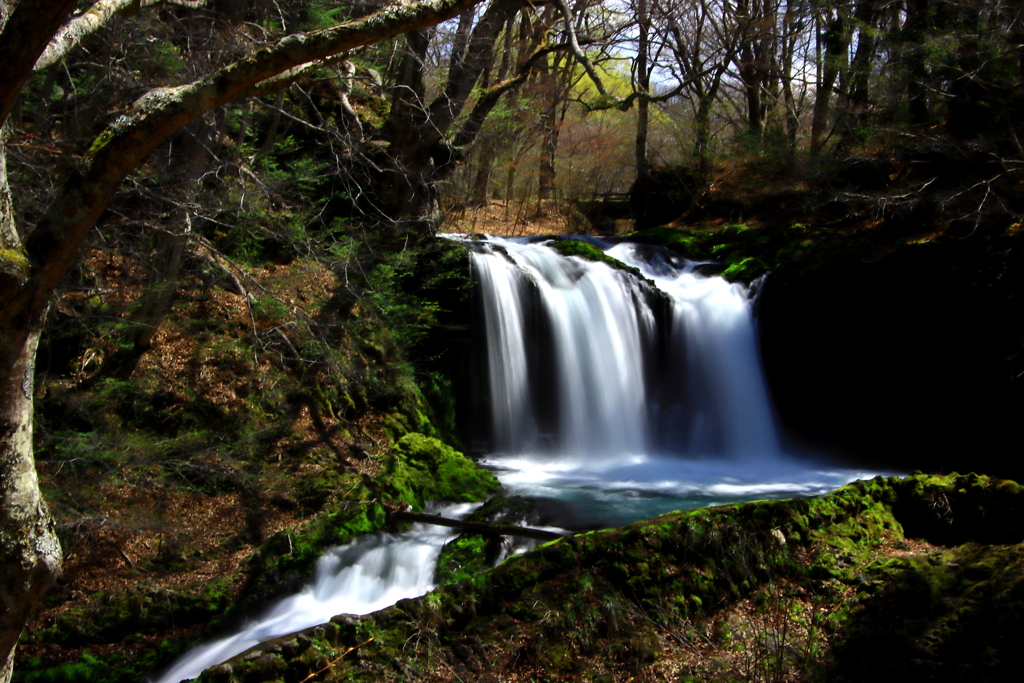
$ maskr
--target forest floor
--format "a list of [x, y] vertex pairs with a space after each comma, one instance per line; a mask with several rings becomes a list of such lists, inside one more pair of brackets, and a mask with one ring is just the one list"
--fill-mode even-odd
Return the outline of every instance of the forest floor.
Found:
[[[329, 487], [338, 468], [372, 476], [378, 466], [372, 459], [346, 458], [353, 445], [373, 456], [390, 446], [379, 411], [365, 410], [352, 419], [312, 411], [308, 404], [286, 407], [285, 424], [239, 418], [261, 410], [260, 403], [287, 381], [281, 349], [272, 346], [274, 326], [295, 327], [295, 320], [312, 319], [338, 286], [337, 277], [320, 263], [297, 259], [288, 264], [246, 268], [245, 281], [253, 300], [221, 287], [206, 287], [199, 277], [187, 276], [171, 312], [127, 382], [111, 378], [85, 389], [117, 347], [117, 333], [146, 280], [141, 270], [110, 250], [93, 250], [81, 264], [92, 285], [87, 289], [70, 289], [54, 305], [60, 322], [52, 336], [78, 348], [62, 371], [57, 368], [38, 385], [40, 417], [36, 447], [41, 486], [57, 524], [65, 556], [64, 572], [18, 648], [18, 658], [37, 661], [40, 669], [77, 663], [86, 655], [130, 663], [165, 642], [188, 642], [204, 627], [205, 619], [171, 617], [161, 624], [146, 623], [142, 605], [181, 593], [202, 598], [204, 587], [226, 585], [218, 599], [229, 601], [243, 586], [245, 564], [264, 540], [307, 522], [310, 514], [345, 497], [343, 492]], [[139, 611], [140, 626], [111, 639], [96, 633], [106, 627], [124, 630], [125, 608]], [[95, 326], [84, 339], [61, 339], [84, 319]], [[41, 366], [63, 364], [59, 349], [41, 354]], [[265, 346], [253, 349], [240, 341], [258, 330]], [[317, 481], [326, 482], [326, 490], [315, 490]]]
[[[314, 504], [302, 499], [319, 478], [330, 482], [340, 459], [354, 444], [371, 458], [347, 458], [342, 466], [371, 476], [377, 466], [373, 459], [391, 443], [383, 425], [387, 416], [371, 408], [350, 419], [324, 414], [313, 415], [308, 405], [298, 406], [275, 436], [255, 433], [242, 438], [260, 442], [258, 464], [238, 453], [223, 453], [202, 434], [193, 446], [177, 444], [180, 428], [215, 429], [216, 417], [252, 412], [254, 400], [282, 383], [282, 349], [274, 346], [274, 328], [288, 330], [293, 318], [311, 320], [340, 284], [337, 275], [317, 262], [298, 259], [286, 264], [246, 267], [244, 281], [255, 299], [255, 308], [241, 293], [206, 285], [195, 275], [186, 278], [171, 312], [126, 384], [88, 386], [107, 358], [117, 351], [118, 333], [147, 280], [145, 268], [112, 250], [92, 250], [81, 265], [91, 286], [67, 290], [55, 304], [58, 323], [54, 338], [77, 333], [79, 323], [92, 326], [85, 338], [72, 337], [70, 354], [43, 351], [40, 366], [50, 371], [39, 387], [42, 417], [37, 439], [37, 463], [42, 485], [58, 525], [66, 556], [63, 575], [27, 631], [35, 635], [19, 645], [18, 658], [37, 662], [40, 670], [74, 664], [85, 655], [131, 662], [165, 641], [188, 642], [203, 626], [203, 620], [174, 620], [104, 643], [85, 633], [91, 625], [67, 634], [68, 622], [104, 622], [128, 600], [185, 592], [198, 594], [204, 586], [227, 582], [230, 595], [242, 589], [245, 564], [264, 539], [307, 523], [310, 514], [344, 500], [343, 490], [316, 491]], [[525, 208], [496, 201], [452, 218], [451, 230], [513, 236], [565, 233], [569, 218], [553, 201]], [[254, 331], [264, 347], [250, 350], [238, 342]], [[167, 426], [149, 435], [141, 424]], [[211, 415], [193, 415], [197, 403]]]
[[583, 226], [580, 217], [567, 204], [553, 200], [537, 201], [527, 203], [499, 200], [491, 200], [483, 207], [467, 207], [449, 212], [441, 231], [458, 234], [485, 234], [506, 237], [572, 234], [578, 234]]

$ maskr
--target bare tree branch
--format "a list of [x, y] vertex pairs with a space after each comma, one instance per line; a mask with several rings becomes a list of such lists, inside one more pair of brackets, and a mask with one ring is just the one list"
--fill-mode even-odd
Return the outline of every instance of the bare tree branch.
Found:
[[108, 24], [115, 16], [127, 14], [160, 4], [169, 4], [193, 8], [205, 7], [206, 0], [98, 0], [90, 8], [62, 26], [53, 37], [33, 67], [33, 71], [41, 71], [61, 61], [86, 38]]

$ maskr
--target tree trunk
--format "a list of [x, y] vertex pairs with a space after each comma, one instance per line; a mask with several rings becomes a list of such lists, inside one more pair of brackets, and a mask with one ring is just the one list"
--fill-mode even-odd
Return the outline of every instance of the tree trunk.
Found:
[[[51, 518], [39, 490], [33, 455], [33, 386], [36, 351], [43, 318], [42, 314], [23, 318], [0, 332], [0, 683], [8, 683], [11, 677], [15, 647], [26, 623], [38, 608], [43, 595], [59, 574], [62, 556]], [[15, 226], [13, 207], [6, 173], [6, 144], [7, 126], [0, 128], [0, 289], [21, 281], [27, 276], [28, 266]]]
[[711, 171], [710, 154], [710, 138], [711, 132], [710, 128], [711, 110], [714, 100], [714, 95], [701, 93], [698, 97], [698, 104], [694, 120], [694, 156], [696, 160], [698, 174], [702, 182], [708, 180]]
[[555, 62], [541, 67], [540, 79], [542, 96], [547, 98], [541, 118], [543, 133], [538, 171], [538, 201], [549, 200], [554, 196], [555, 181], [557, 171], [556, 160], [559, 132], [558, 112], [563, 96], [558, 68], [557, 56]]
[[477, 165], [472, 186], [470, 204], [475, 207], [481, 207], [486, 206], [488, 199], [488, 191], [490, 183], [490, 178], [494, 160], [494, 145], [491, 140], [485, 138], [478, 148], [476, 153]]
[[747, 107], [747, 132], [755, 146], [759, 146], [763, 131], [762, 108], [761, 97], [762, 75], [759, 69], [756, 41], [760, 39], [758, 26], [751, 18], [749, 2], [742, 0], [738, 4], [738, 8], [745, 12], [743, 16], [747, 19], [739, 52], [739, 74], [744, 90]]
[[832, 91], [841, 69], [842, 64], [845, 59], [850, 37], [845, 25], [845, 17], [838, 12], [835, 17], [830, 18], [821, 39], [824, 43], [825, 52], [823, 60], [822, 75], [816, 91], [812, 119], [810, 150], [812, 156], [818, 154], [825, 142], [823, 138], [827, 122]]
[[[395, 236], [401, 237], [410, 233], [433, 234], [443, 217], [440, 209], [438, 185], [455, 168], [461, 148], [471, 143], [479, 129], [479, 124], [487, 112], [474, 111], [467, 119], [463, 131], [452, 130], [481, 76], [490, 66], [496, 41], [507, 20], [522, 4], [522, 0], [494, 0], [474, 27], [462, 59], [452, 61], [443, 91], [428, 106], [425, 99], [424, 68], [430, 37], [425, 31], [416, 31], [406, 34], [407, 47], [401, 66], [388, 123], [390, 133], [390, 153], [383, 179], [381, 193], [385, 219], [390, 220]], [[481, 102], [497, 103], [483, 96]]]
[[645, 183], [650, 179], [651, 171], [648, 153], [649, 102], [650, 71], [648, 67], [650, 30], [651, 26], [647, 0], [637, 0], [638, 42], [638, 49], [636, 67], [637, 89], [640, 95], [637, 101], [637, 116], [635, 140], [635, 163], [637, 180]]
[[62, 563], [62, 553], [48, 510], [39, 490], [32, 448], [33, 424], [33, 377], [36, 351], [42, 320], [31, 324], [32, 330], [21, 330], [17, 340], [8, 335], [0, 354], [4, 367], [0, 380], [0, 683], [8, 683], [11, 677], [15, 647], [27, 622], [39, 608], [43, 596], [59, 575]]
[[930, 25], [928, 0], [907, 0], [907, 17], [904, 30], [907, 42], [904, 58], [907, 69], [908, 112], [911, 124], [927, 124], [930, 119], [927, 84], [929, 77], [926, 61], [926, 40]]
[[841, 144], [845, 146], [862, 143], [865, 138], [865, 126], [867, 122], [869, 99], [869, 89], [872, 67], [877, 51], [878, 39], [875, 35], [879, 10], [877, 0], [861, 0], [854, 13], [857, 31], [857, 48], [849, 70], [850, 75], [841, 129]]
[[429, 45], [429, 35], [421, 30], [406, 34], [406, 49], [402, 61], [389, 117], [390, 139], [390, 157], [384, 179], [383, 200], [387, 219], [393, 220], [393, 229], [396, 235], [404, 235], [410, 232], [429, 233], [434, 230], [440, 217], [433, 174], [436, 165], [431, 148], [435, 137], [428, 130], [427, 106], [425, 100], [424, 63]]
[[482, 522], [475, 522], [446, 518], [436, 515], [417, 513], [396, 510], [391, 513], [390, 520], [398, 522], [420, 523], [446, 527], [472, 533], [479, 533], [503, 536], [515, 536], [545, 541], [551, 541], [566, 538], [565, 534], [545, 530], [506, 524]]

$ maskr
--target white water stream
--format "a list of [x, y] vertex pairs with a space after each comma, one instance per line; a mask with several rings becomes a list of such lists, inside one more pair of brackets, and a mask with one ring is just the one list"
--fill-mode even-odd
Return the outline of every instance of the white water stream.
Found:
[[[747, 291], [718, 278], [701, 276], [688, 264], [659, 251], [626, 244], [606, 248], [608, 254], [643, 271], [661, 293], [623, 271], [576, 257], [567, 258], [534, 240], [490, 238], [486, 241], [467, 241], [481, 289], [486, 327], [490, 417], [487, 464], [493, 467], [509, 493], [559, 501], [560, 516], [554, 523], [570, 528], [616, 526], [668, 511], [761, 498], [780, 498], [825, 493], [852, 480], [874, 474], [801, 461], [783, 454], [765, 387]], [[239, 633], [191, 650], [157, 679], [155, 683], [177, 683], [265, 641], [325, 622], [338, 613], [366, 614], [431, 590], [439, 548], [456, 533], [446, 528], [421, 526], [399, 535], [378, 534], [326, 552], [308, 588], [278, 603]], [[467, 513], [467, 506], [444, 509], [445, 516]]]
[[[198, 677], [201, 672], [263, 642], [324, 623], [339, 614], [367, 614], [392, 605], [402, 599], [421, 596], [434, 587], [435, 566], [442, 546], [458, 533], [444, 527], [416, 524], [411, 531], [399, 534], [378, 533], [362, 537], [348, 545], [327, 550], [317, 564], [312, 583], [300, 592], [280, 601], [233, 635], [201, 645], [189, 651], [155, 679], [155, 683], [173, 683]], [[430, 508], [430, 512], [456, 518], [462, 517], [479, 504], [462, 504]]]

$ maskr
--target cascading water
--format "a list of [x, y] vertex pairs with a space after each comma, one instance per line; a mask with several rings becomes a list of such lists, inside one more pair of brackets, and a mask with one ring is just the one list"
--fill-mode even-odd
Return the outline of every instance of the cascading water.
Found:
[[[359, 538], [355, 542], [338, 548], [328, 549], [318, 562], [312, 582], [302, 591], [282, 600], [233, 635], [201, 645], [187, 653], [155, 679], [155, 683], [173, 683], [198, 677], [201, 672], [266, 641], [326, 622], [338, 614], [367, 614], [391, 605], [402, 599], [420, 596], [434, 587], [435, 567], [442, 545], [455, 534], [443, 527], [417, 524], [411, 531], [400, 534], [376, 534]], [[447, 517], [460, 517], [476, 506], [463, 504], [436, 508], [432, 510]]]
[[823, 494], [866, 473], [811, 465], [783, 455], [761, 369], [753, 319], [746, 290], [721, 278], [701, 276], [691, 264], [658, 249], [632, 244], [597, 244], [618, 261], [639, 270], [648, 281], [600, 262], [561, 255], [544, 240], [492, 238], [466, 241], [481, 288], [486, 329], [491, 412], [486, 460], [511, 492], [563, 501], [561, 524], [581, 527], [621, 524], [669, 510], [768, 497]]
[[[488, 350], [494, 452], [520, 452], [538, 449], [544, 440], [564, 455], [598, 458], [645, 450], [648, 429], [643, 381], [644, 338], [654, 332], [650, 311], [636, 304], [643, 296], [637, 281], [628, 277], [617, 278], [611, 268], [595, 269], [561, 256], [551, 249], [501, 240], [500, 249], [473, 254], [483, 287]], [[550, 389], [556, 389], [555, 423], [542, 431], [537, 427], [544, 422], [542, 402], [534, 399]], [[544, 315], [545, 334], [530, 334], [526, 324], [539, 313]], [[540, 351], [550, 373], [530, 364]], [[540, 336], [549, 337], [549, 351], [535, 344]], [[533, 287], [536, 291], [536, 302], [527, 296]]]

